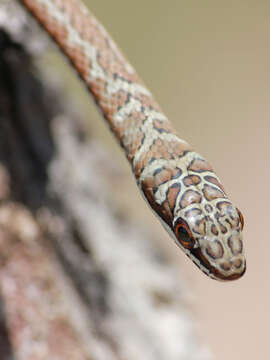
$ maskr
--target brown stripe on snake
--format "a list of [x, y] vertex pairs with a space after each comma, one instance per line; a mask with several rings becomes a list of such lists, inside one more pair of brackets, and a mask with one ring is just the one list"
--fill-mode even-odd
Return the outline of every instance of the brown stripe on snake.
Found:
[[184, 184], [188, 187], [194, 185], [198, 185], [201, 181], [200, 177], [196, 175], [190, 175], [186, 176], [183, 180]]
[[225, 191], [222, 185], [216, 177], [208, 175], [207, 174], [204, 178], [206, 181], [211, 183], [215, 185], [221, 189], [222, 189], [223, 192], [225, 192]]
[[208, 171], [212, 172], [213, 170], [211, 166], [208, 162], [201, 158], [194, 158], [196, 159], [192, 160], [187, 169], [190, 171], [199, 172], [199, 173], [203, 172]]
[[191, 190], [187, 190], [182, 196], [180, 202], [180, 207], [183, 209], [190, 205], [191, 204], [197, 203], [197, 204], [201, 203], [202, 199], [202, 198], [201, 194], [197, 191]]
[[216, 199], [225, 197], [225, 196], [224, 192], [215, 187], [211, 186], [207, 184], [205, 184], [203, 188], [203, 192], [206, 199], [210, 201]]
[[103, 27], [87, 9], [80, 0], [19, 0], [28, 9], [61, 48], [86, 85], [103, 114], [116, 138], [123, 148], [130, 163], [139, 188], [156, 215], [177, 244], [203, 272], [214, 279], [231, 280], [239, 278], [245, 271], [245, 261], [242, 242], [243, 217], [237, 208], [231, 203], [210, 164], [198, 154], [183, 140], [178, 137], [170, 122], [163, 113], [151, 94]]

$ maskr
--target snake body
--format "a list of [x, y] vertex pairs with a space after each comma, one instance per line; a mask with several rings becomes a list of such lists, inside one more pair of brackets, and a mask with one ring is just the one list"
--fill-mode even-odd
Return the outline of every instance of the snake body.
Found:
[[242, 233], [244, 222], [241, 213], [229, 200], [218, 178], [209, 163], [183, 140], [178, 137], [171, 124], [163, 113], [151, 94], [103, 27], [79, 0], [20, 0], [52, 37], [73, 65], [93, 96], [116, 138], [124, 150], [142, 194], [163, 225], [178, 245], [202, 271], [212, 278], [222, 280], [231, 280], [239, 278], [245, 271], [246, 264], [243, 252]]

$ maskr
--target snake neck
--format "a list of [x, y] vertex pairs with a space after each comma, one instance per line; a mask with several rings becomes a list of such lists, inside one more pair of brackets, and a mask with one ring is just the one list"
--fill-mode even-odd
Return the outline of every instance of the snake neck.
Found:
[[[23, 4], [28, 8], [56, 42], [72, 63], [90, 91], [108, 123], [112, 131], [123, 148], [133, 168], [141, 166], [136, 164], [142, 161], [146, 162], [150, 159], [143, 158], [143, 154], [152, 146], [154, 155], [158, 151], [169, 158], [168, 150], [172, 149], [174, 153], [180, 154], [189, 147], [186, 143], [177, 137], [169, 122], [150, 92], [145, 86], [132, 67], [122, 54], [115, 43], [104, 28], [88, 10], [78, 0], [57, 0], [53, 1], [43, 0], [22, 0]], [[140, 173], [139, 169], [136, 174]]]

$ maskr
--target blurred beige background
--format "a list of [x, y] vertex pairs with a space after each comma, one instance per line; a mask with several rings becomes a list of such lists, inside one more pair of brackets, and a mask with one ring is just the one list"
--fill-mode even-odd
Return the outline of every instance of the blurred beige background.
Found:
[[171, 254], [180, 267], [184, 269], [189, 286], [195, 295], [194, 312], [200, 323], [199, 331], [203, 340], [209, 345], [216, 359], [267, 359], [270, 355], [268, 343], [270, 316], [270, 284], [268, 279], [270, 274], [269, 213], [270, 147], [269, 143], [270, 51], [269, 41], [270, 33], [270, 2], [265, 0], [253, 1], [203, 1], [187, 0], [173, 1], [139, 0], [135, 1], [117, 0], [113, 1], [89, 0], [88, 5], [118, 43], [153, 93], [183, 138], [187, 140], [212, 163], [230, 196], [245, 215], [245, 245], [248, 263], [247, 273], [243, 279], [230, 283], [221, 283], [211, 280], [200, 273], [170, 240], [141, 199], [130, 173], [128, 165], [93, 105], [89, 103], [88, 95], [61, 59], [54, 55], [67, 81], [70, 94], [74, 94], [76, 104], [91, 117], [90, 131], [105, 142], [108, 149], [122, 168], [124, 176], [123, 183], [114, 189], [114, 196], [136, 221], [140, 220], [151, 224], [165, 251]]

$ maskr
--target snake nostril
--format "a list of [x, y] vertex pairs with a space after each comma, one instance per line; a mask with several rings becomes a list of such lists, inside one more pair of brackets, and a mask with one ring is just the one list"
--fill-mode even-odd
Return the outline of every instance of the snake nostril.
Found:
[[220, 266], [223, 270], [228, 271], [231, 269], [232, 265], [228, 262], [224, 262], [220, 264]]
[[242, 264], [243, 263], [241, 259], [237, 259], [232, 262], [232, 263], [234, 267], [238, 269], [241, 268]]

